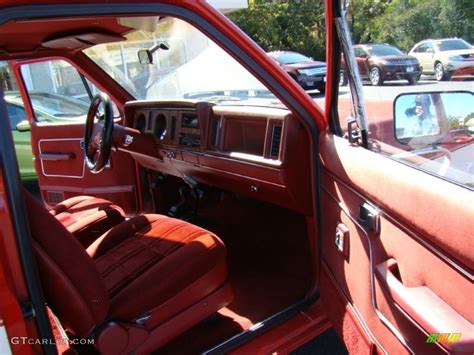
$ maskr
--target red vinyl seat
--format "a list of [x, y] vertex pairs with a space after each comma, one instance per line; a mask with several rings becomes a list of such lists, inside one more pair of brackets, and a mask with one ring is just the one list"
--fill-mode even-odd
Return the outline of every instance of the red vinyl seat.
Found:
[[227, 278], [226, 248], [218, 237], [210, 232], [186, 222], [160, 215], [145, 215], [134, 217], [116, 226], [93, 243], [87, 250], [54, 218], [29, 194], [25, 193], [27, 210], [39, 272], [46, 301], [66, 329], [73, 334], [82, 337], [94, 337], [97, 350], [105, 354], [130, 353], [150, 353], [200, 321], [212, 315], [231, 301], [232, 293]]
[[88, 247], [90, 244], [115, 225], [117, 225], [125, 219], [125, 213], [120, 207], [107, 200], [88, 196], [78, 196], [63, 201], [57, 205], [50, 209], [50, 213], [56, 217], [67, 229], [71, 233], [77, 238], [84, 247]]

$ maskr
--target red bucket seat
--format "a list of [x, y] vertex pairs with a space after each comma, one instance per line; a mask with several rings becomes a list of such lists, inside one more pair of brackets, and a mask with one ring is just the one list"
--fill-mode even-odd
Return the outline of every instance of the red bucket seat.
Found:
[[107, 200], [88, 196], [78, 196], [63, 201], [57, 205], [50, 209], [50, 213], [56, 217], [67, 229], [71, 233], [77, 238], [84, 247], [88, 247], [90, 244], [115, 225], [117, 225], [125, 219], [125, 213], [120, 207]]
[[87, 250], [54, 218], [32, 197], [26, 192], [26, 205], [39, 272], [46, 301], [66, 329], [77, 336], [94, 338], [98, 352], [109, 354], [128, 353], [150, 353], [197, 323], [213, 314], [232, 300], [232, 292], [227, 282], [226, 249], [220, 239], [213, 233], [183, 221], [159, 215], [144, 215], [135, 217], [119, 224], [94, 242]]

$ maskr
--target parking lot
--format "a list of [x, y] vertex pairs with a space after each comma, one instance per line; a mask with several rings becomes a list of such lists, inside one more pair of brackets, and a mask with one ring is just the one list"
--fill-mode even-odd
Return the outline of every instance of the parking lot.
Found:
[[[438, 82], [434, 80], [430, 80], [429, 78], [422, 77], [422, 78], [417, 85], [408, 85], [406, 81], [391, 81], [386, 83], [382, 86], [373, 86], [368, 83], [364, 83], [364, 94], [366, 100], [386, 100], [393, 101], [400, 93], [409, 92], [449, 91], [458, 90], [464, 90], [473, 91], [474, 87], [474, 81], [460, 81]], [[343, 87], [340, 91], [341, 95], [349, 94], [348, 87]]]
[[[417, 85], [410, 85], [405, 81], [390, 81], [385, 83], [381, 86], [372, 86], [369, 82], [363, 81], [364, 97], [365, 101], [388, 101], [393, 102], [394, 100], [399, 94], [404, 93], [440, 91], [474, 91], [474, 80], [466, 81], [448, 81], [438, 82], [431, 78], [423, 76]], [[314, 98], [319, 105], [324, 105], [324, 96], [317, 91], [313, 91], [309, 94]], [[350, 98], [350, 90], [348, 86], [341, 87], [339, 92], [340, 98]]]

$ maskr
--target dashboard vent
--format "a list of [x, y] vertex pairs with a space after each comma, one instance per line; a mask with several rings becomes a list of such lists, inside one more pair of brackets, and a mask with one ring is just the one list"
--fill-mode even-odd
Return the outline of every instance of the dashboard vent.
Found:
[[273, 128], [272, 133], [272, 137], [270, 151], [270, 156], [273, 158], [278, 159], [279, 157], [279, 153], [281, 140], [282, 126], [274, 125]]
[[136, 129], [142, 133], [144, 133], [146, 129], [147, 125], [147, 118], [144, 113], [140, 113], [136, 118], [135, 120], [134, 127]]
[[171, 130], [170, 134], [171, 136], [171, 140], [174, 140], [176, 137], [176, 117], [174, 116], [172, 116], [171, 121]]
[[214, 121], [212, 135], [212, 146], [214, 147], [218, 147], [219, 141], [219, 134], [221, 122], [221, 118], [219, 118]]

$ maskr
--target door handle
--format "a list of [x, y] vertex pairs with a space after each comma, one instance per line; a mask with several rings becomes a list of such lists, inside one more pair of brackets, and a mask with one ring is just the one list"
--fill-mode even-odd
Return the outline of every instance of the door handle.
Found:
[[74, 153], [41, 153], [39, 156], [41, 160], [48, 161], [61, 161], [74, 159], [75, 155]]
[[359, 208], [359, 215], [358, 220], [361, 225], [368, 231], [372, 232], [376, 234], [379, 232], [380, 224], [379, 222], [380, 218], [380, 211], [376, 208], [370, 204], [365, 201]]
[[377, 265], [375, 271], [377, 277], [384, 288], [388, 291], [394, 302], [420, 326], [429, 334], [436, 333], [444, 333], [449, 332], [462, 334], [458, 342], [454, 343], [447, 342], [442, 344], [451, 352], [459, 352], [472, 351], [472, 345], [474, 342], [474, 335], [472, 331], [472, 324], [445, 302], [426, 286], [407, 287], [403, 283], [399, 271], [397, 263], [395, 259], [390, 259]]

